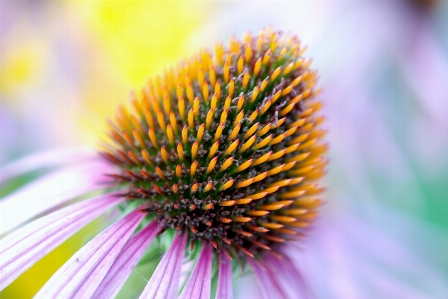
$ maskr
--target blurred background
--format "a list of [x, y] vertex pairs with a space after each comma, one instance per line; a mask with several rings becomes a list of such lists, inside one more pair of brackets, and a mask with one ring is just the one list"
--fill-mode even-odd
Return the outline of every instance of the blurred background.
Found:
[[[266, 26], [297, 34], [308, 49], [305, 55], [313, 58], [313, 65], [319, 72], [328, 131], [330, 165], [325, 185], [329, 188], [325, 195], [326, 204], [314, 231], [303, 245], [303, 254], [298, 258], [317, 298], [448, 298], [448, 65], [448, 1], [425, 0], [391, 1], [243, 1], [88, 1], [0, 0], [0, 166], [33, 152], [65, 147], [94, 146], [103, 135], [107, 118], [113, 116], [119, 103], [127, 103], [130, 91], [142, 85], [150, 76], [203, 47], [212, 47], [216, 40], [228, 41], [232, 33], [239, 38], [246, 30], [255, 33]], [[84, 243], [86, 230], [67, 241], [0, 294], [0, 298], [30, 298], [61, 264]], [[256, 287], [247, 277], [236, 281], [236, 288], [253, 291]], [[140, 288], [146, 283], [141, 276], [135, 275], [130, 279]]]

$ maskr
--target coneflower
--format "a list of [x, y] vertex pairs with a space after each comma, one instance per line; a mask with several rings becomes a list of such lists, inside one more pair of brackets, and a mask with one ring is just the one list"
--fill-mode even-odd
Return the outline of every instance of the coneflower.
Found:
[[[88, 191], [103, 190], [106, 195], [88, 199], [57, 210], [17, 230], [1, 240], [0, 285], [1, 290], [42, 257], [97, 216], [117, 204], [123, 211], [133, 210], [102, 232], [81, 249], [62, 267], [58, 270], [38, 294], [36, 298], [114, 298], [155, 237], [171, 243], [140, 298], [174, 298], [180, 293], [180, 298], [210, 298], [212, 277], [217, 274], [218, 284], [215, 298], [232, 298], [232, 272], [249, 267], [258, 279], [266, 298], [299, 298], [303, 290], [300, 273], [290, 261], [291, 249], [286, 249], [306, 233], [307, 228], [316, 216], [316, 209], [322, 202], [316, 196], [324, 190], [314, 182], [324, 174], [326, 145], [319, 142], [325, 131], [318, 128], [324, 118], [316, 114], [322, 106], [315, 98], [316, 72], [309, 69], [310, 61], [302, 57], [304, 49], [296, 37], [265, 29], [257, 36], [245, 35], [242, 40], [232, 39], [227, 47], [217, 42], [213, 53], [205, 50], [149, 81], [142, 90], [132, 95], [132, 111], [124, 106], [120, 107], [116, 120], [109, 123], [111, 141], [103, 145], [103, 162], [95, 161], [87, 163], [80, 174], [88, 173], [92, 183], [42, 208], [36, 215]], [[184, 287], [180, 286], [180, 269], [185, 258], [197, 260]], [[9, 197], [27, 198], [32, 194], [19, 192]], [[107, 175], [98, 178], [98, 168]]]

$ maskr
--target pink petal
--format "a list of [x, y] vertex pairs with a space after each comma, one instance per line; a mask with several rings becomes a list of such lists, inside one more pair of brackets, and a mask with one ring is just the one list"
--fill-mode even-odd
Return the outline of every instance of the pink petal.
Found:
[[148, 299], [152, 299], [156, 298], [161, 299], [171, 299], [175, 298], [178, 291], [180, 278], [180, 271], [182, 265], [187, 236], [178, 234], [173, 241], [172, 245], [163, 257], [141, 295], [140, 298]]
[[50, 279], [38, 293], [34, 298], [90, 298], [93, 294], [107, 273], [116, 258], [145, 215], [146, 214], [134, 211], [113, 224], [93, 239], [71, 257]]
[[283, 255], [281, 260], [275, 257], [269, 256], [265, 257], [266, 266], [269, 270], [270, 275], [277, 283], [284, 292], [287, 298], [292, 298], [303, 299], [311, 297], [311, 291], [300, 272], [295, 266], [293, 262], [289, 258], [287, 255]]
[[[82, 201], [47, 215], [29, 224], [0, 240], [0, 291], [8, 285], [31, 266], [88, 223], [97, 217], [102, 213], [125, 198], [114, 195], [108, 195]], [[20, 213], [20, 210], [15, 213]]]
[[[437, 240], [437, 244], [443, 247], [446, 235], [432, 235], [434, 231], [426, 230], [418, 231], [424, 228], [424, 224], [394, 212], [388, 211], [380, 206], [369, 206], [373, 216], [360, 213], [357, 209], [343, 209], [336, 214], [321, 219], [313, 228], [313, 235], [307, 242], [305, 251], [298, 255], [291, 250], [288, 254], [296, 265], [302, 269], [318, 298], [407, 298], [448, 298], [448, 286], [446, 278], [442, 273], [441, 269], [430, 263], [417, 254], [411, 246], [416, 243], [409, 236], [416, 235], [425, 236], [424, 241], [426, 245], [431, 244], [430, 240]], [[381, 224], [377, 220], [376, 215], [381, 215]]]
[[217, 291], [215, 299], [233, 299], [232, 273], [232, 262], [228, 256], [222, 251], [220, 251], [219, 260], [219, 273]]
[[261, 266], [259, 262], [254, 259], [247, 259], [248, 264], [250, 265], [253, 270], [255, 276], [259, 285], [262, 294], [265, 299], [277, 298], [280, 299], [288, 299], [286, 296], [270, 270], [265, 267]]
[[72, 164], [93, 159], [95, 156], [85, 149], [69, 149], [60, 148], [53, 150], [49, 150], [29, 155], [8, 164], [0, 168], [0, 184], [15, 177], [25, 173], [43, 168]]
[[155, 221], [148, 225], [128, 241], [109, 270], [93, 296], [93, 298], [114, 298], [138, 263], [141, 257], [160, 229], [160, 224]]
[[208, 244], [204, 244], [201, 254], [198, 261], [189, 277], [187, 282], [180, 296], [180, 299], [209, 299], [210, 297], [211, 270], [213, 255], [213, 248]]
[[92, 162], [62, 170], [43, 177], [29, 184], [10, 195], [0, 201], [0, 212], [2, 216], [0, 228], [0, 235], [12, 229], [26, 221], [54, 207], [95, 189], [99, 189], [98, 181], [104, 177], [103, 173], [108, 171], [109, 168], [104, 163]]

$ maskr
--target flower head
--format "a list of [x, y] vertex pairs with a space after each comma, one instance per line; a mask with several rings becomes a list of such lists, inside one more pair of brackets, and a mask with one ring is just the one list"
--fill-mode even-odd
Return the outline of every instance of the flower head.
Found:
[[[217, 261], [219, 272], [217, 298], [232, 298], [232, 260], [250, 266], [260, 282], [267, 298], [296, 298], [303, 289], [300, 273], [289, 260], [288, 244], [294, 244], [316, 216], [316, 209], [322, 202], [315, 196], [324, 190], [314, 182], [323, 175], [326, 162], [322, 156], [328, 147], [319, 141], [325, 132], [317, 127], [324, 119], [316, 114], [322, 104], [315, 100], [316, 73], [309, 69], [310, 61], [301, 57], [304, 49], [296, 37], [265, 29], [257, 36], [245, 35], [242, 40], [232, 39], [227, 47], [217, 42], [213, 53], [205, 50], [149, 81], [143, 89], [132, 96], [133, 112], [122, 105], [115, 121], [110, 123], [111, 142], [104, 145], [102, 167], [111, 180], [86, 189], [106, 189], [108, 194], [74, 204], [43, 217], [1, 240], [2, 252], [0, 287], [4, 287], [44, 255], [85, 224], [109, 208], [119, 203], [123, 210], [134, 210], [108, 228], [79, 251], [51, 278], [37, 296], [48, 298], [83, 297], [110, 298], [115, 296], [154, 238], [165, 238], [171, 243], [142, 294], [142, 298], [174, 298], [178, 294], [181, 266], [185, 255], [197, 260], [181, 293], [180, 298], [210, 298], [213, 263]], [[200, 254], [194, 248], [201, 248]]]

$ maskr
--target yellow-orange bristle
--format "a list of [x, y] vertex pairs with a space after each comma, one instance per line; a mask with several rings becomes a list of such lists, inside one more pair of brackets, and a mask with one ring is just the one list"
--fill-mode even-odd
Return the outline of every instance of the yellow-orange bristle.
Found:
[[231, 219], [223, 217], [217, 217], [217, 219], [219, 222], [226, 223], [231, 223], [232, 221]]
[[[263, 163], [267, 161], [272, 154], [272, 152], [269, 152], [265, 154], [264, 155], [257, 159], [253, 162], [253, 166], [255, 166]], [[255, 148], [256, 149], [258, 149], [256, 145]], [[262, 147], [261, 145], [260, 149]]]
[[154, 146], [154, 147], [158, 148], [159, 146], [157, 140], [157, 138], [154, 132], [151, 128], [149, 128], [148, 133], [148, 135], [151, 141]]
[[263, 139], [254, 146], [254, 149], [257, 150], [258, 150], [266, 146], [271, 143], [271, 142], [273, 138], [273, 134], [272, 134], [268, 136]]
[[252, 56], [253, 55], [252, 50], [250, 45], [248, 45], [245, 50], [245, 60], [249, 62], [251, 60]]
[[262, 227], [251, 225], [247, 225], [246, 227], [251, 230], [255, 231], [256, 232], [260, 232], [262, 233], [269, 232], [269, 229], [265, 228], [266, 227]]
[[233, 179], [228, 181], [222, 185], [221, 190], [226, 190], [230, 188], [234, 183], [234, 180]]
[[215, 93], [212, 98], [211, 103], [211, 109], [216, 109], [217, 107], [218, 101], [218, 97], [216, 93]]
[[164, 175], [162, 170], [158, 167], [156, 167], [156, 171], [158, 175], [162, 180], [166, 180], [166, 177]]
[[199, 145], [197, 141], [195, 142], [194, 142], [191, 148], [191, 153], [192, 159], [196, 159], [198, 150], [198, 147]]
[[237, 147], [239, 143], [239, 140], [238, 139], [236, 140], [229, 145], [229, 146], [224, 153], [224, 156], [227, 156], [233, 152]]
[[198, 163], [197, 161], [194, 161], [191, 166], [190, 169], [190, 173], [191, 177], [194, 177], [197, 169]]
[[220, 123], [225, 123], [227, 119], [228, 111], [228, 109], [224, 109], [224, 110], [221, 115], [220, 119]]
[[244, 64], [244, 60], [243, 56], [240, 56], [237, 63], [237, 68], [238, 74], [241, 74], [243, 71]]
[[255, 178], [250, 178], [248, 179], [247, 179], [241, 182], [237, 183], [235, 187], [238, 188], [243, 188], [248, 186], [253, 183], [254, 179]]
[[138, 143], [141, 148], [145, 148], [146, 147], [144, 141], [139, 132], [135, 129], [133, 129], [133, 136], [135, 140], [137, 140]]
[[234, 216], [233, 221], [238, 222], [245, 223], [251, 221], [252, 219], [253, 218], [249, 217], [237, 216], [239, 217], [235, 217]]
[[208, 158], [210, 158], [214, 157], [215, 154], [219, 147], [220, 142], [218, 141], [216, 141], [211, 147], [209, 153]]
[[160, 148], [162, 149], [160, 150], [162, 158], [165, 163], [165, 164], [169, 164], [170, 163], [169, 159], [169, 155], [168, 152], [167, 152], [165, 147], [164, 146]]
[[252, 146], [256, 139], [256, 136], [255, 135], [250, 138], [250, 139], [245, 142], [243, 146], [239, 149], [238, 153], [240, 153], [240, 154], [244, 152], [250, 148]]
[[254, 103], [257, 98], [260, 88], [257, 86], [256, 86], [253, 91], [252, 93], [250, 102], [253, 103]]
[[244, 74], [243, 79], [243, 81], [242, 88], [245, 89], [247, 88], [250, 78], [250, 74], [248, 71]]
[[223, 130], [225, 125], [225, 123], [221, 123], [218, 127], [215, 134], [214, 140], [215, 142], [218, 141], [221, 136]]
[[185, 147], [186, 146], [188, 145], [188, 127], [186, 126], [184, 126], [182, 130], [182, 134], [181, 132], [182, 137], [182, 141]]
[[186, 117], [185, 119], [185, 101], [183, 96], [179, 96], [181, 97], [178, 100], [178, 107], [179, 115], [180, 115], [182, 120], [185, 121]]
[[269, 211], [258, 210], [254, 211], [250, 210], [252, 211], [247, 211], [246, 214], [250, 216], [255, 216], [259, 217], [260, 216], [264, 216], [270, 213]]
[[271, 82], [276, 80], [276, 79], [280, 73], [282, 69], [282, 68], [280, 65], [279, 67], [275, 69], [273, 73], [271, 74], [270, 79]]
[[221, 172], [225, 170], [232, 165], [233, 161], [234, 161], [234, 157], [229, 157], [231, 158], [226, 159], [222, 164], [219, 170], [219, 172]]
[[193, 103], [194, 97], [194, 93], [193, 88], [191, 82], [188, 82], [186, 88], [187, 94], [187, 98], [190, 104], [192, 105]]
[[146, 149], [143, 149], [141, 153], [142, 153], [142, 156], [147, 163], [152, 166], [153, 166], [153, 164], [150, 158], [150, 156]]
[[138, 158], [133, 152], [129, 151], [128, 154], [132, 161], [136, 164], [140, 166], [143, 165], [140, 162]]
[[249, 198], [244, 198], [236, 200], [236, 204], [243, 205], [247, 204], [253, 201], [253, 199]]
[[261, 108], [260, 113], [260, 115], [262, 115], [266, 113], [270, 107], [272, 102], [272, 100], [270, 100]]
[[228, 140], [231, 141], [234, 139], [235, 139], [239, 132], [241, 127], [241, 125], [239, 122], [232, 130], [232, 131], [229, 136]]
[[263, 92], [264, 92], [264, 91], [266, 88], [269, 82], [269, 77], [265, 79], [264, 79], [261, 84], [260, 87], [260, 91]]
[[234, 126], [234, 127], [238, 125], [243, 118], [244, 116], [244, 110], [242, 110], [236, 117], [233, 124]]
[[166, 134], [171, 146], [173, 146], [175, 141], [174, 137], [174, 133], [170, 124], [169, 123], [166, 130]]
[[253, 163], [253, 159], [249, 159], [251, 160], [248, 160], [243, 163], [236, 169], [236, 173], [240, 172], [248, 168]]
[[[265, 197], [265, 196], [269, 194], [269, 192], [267, 192], [263, 191], [265, 192], [260, 192], [255, 194], [249, 195], [249, 199], [250, 198], [253, 200], [257, 200]], [[267, 175], [266, 171], [264, 174]]]
[[216, 157], [212, 159], [209, 164], [207, 168], [206, 173], [207, 174], [211, 173], [215, 166], [217, 162], [218, 158], [219, 157]]
[[191, 108], [188, 113], [188, 126], [190, 130], [193, 130], [195, 126], [194, 125], [194, 110], [195, 109]]
[[266, 228], [272, 230], [278, 229], [284, 227], [284, 225], [282, 224], [266, 222], [259, 222], [258, 224], [261, 226]]
[[173, 111], [171, 111], [170, 114], [170, 123], [171, 127], [176, 134], [178, 134], [178, 130], [176, 117]]
[[201, 124], [201, 125], [198, 130], [197, 133], [197, 140], [199, 143], [202, 142], [203, 135], [205, 128], [205, 124]]
[[229, 96], [227, 96], [226, 100], [225, 98], [224, 106], [223, 108], [228, 110], [230, 108], [232, 100], [232, 98], [229, 94]]
[[283, 116], [287, 115], [290, 111], [291, 112], [294, 107], [296, 103], [291, 103], [293, 104], [290, 104], [283, 109], [279, 112], [279, 116], [283, 117]]
[[179, 142], [177, 145], [177, 151], [179, 159], [182, 161], [184, 160], [184, 153], [182, 145], [183, 144]]
[[259, 122], [255, 123], [252, 127], [249, 128], [251, 129], [247, 130], [243, 138], [244, 140], [252, 136], [257, 130], [259, 126]]
[[224, 206], [232, 206], [236, 204], [236, 201], [234, 200], [228, 200], [230, 201], [225, 201], [221, 202], [221, 204], [219, 205]]
[[272, 104], [276, 103], [276, 102], [281, 96], [283, 91], [282, 90], [278, 90], [280, 91], [276, 92], [272, 98]]
[[160, 109], [157, 113], [157, 120], [160, 128], [164, 131], [166, 130], [166, 125], [164, 116], [162, 111]]

